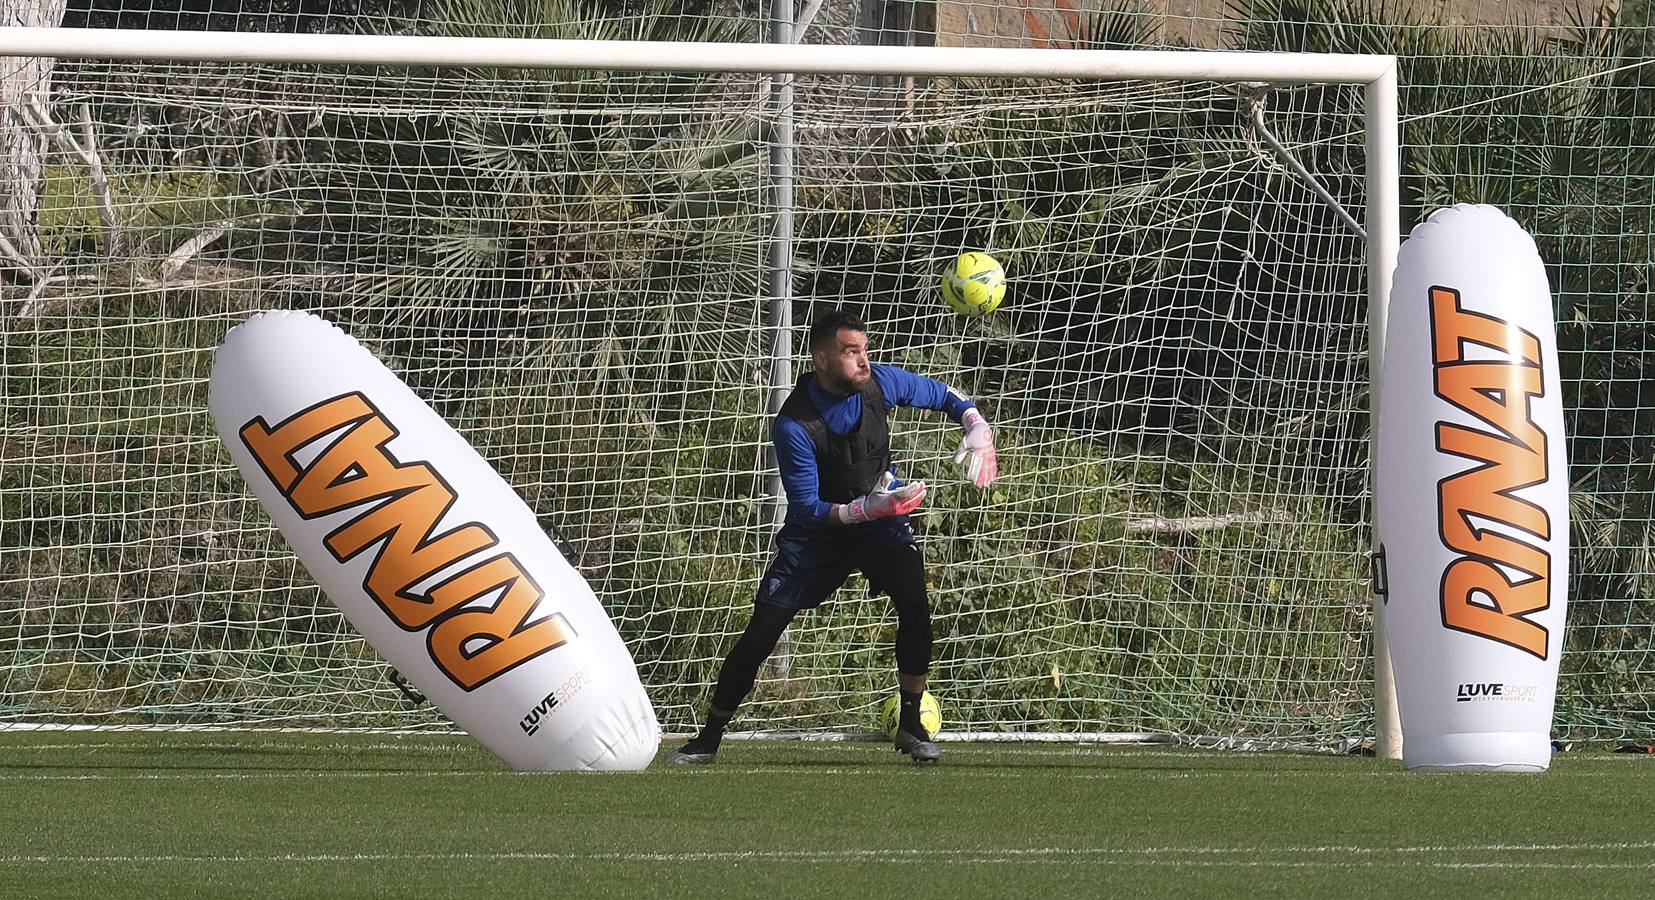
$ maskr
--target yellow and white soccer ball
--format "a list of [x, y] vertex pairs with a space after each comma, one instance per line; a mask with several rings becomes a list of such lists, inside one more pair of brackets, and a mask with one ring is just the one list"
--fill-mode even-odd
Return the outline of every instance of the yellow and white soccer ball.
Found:
[[956, 312], [967, 317], [978, 317], [994, 311], [1001, 304], [1006, 292], [1005, 274], [1001, 264], [988, 254], [974, 251], [960, 254], [943, 274], [942, 293], [945, 302]]
[[[940, 706], [937, 699], [927, 690], [922, 696], [920, 707], [920, 722], [929, 734], [934, 737], [940, 732], [942, 725]], [[900, 694], [894, 693], [888, 697], [883, 706], [881, 716], [882, 729], [888, 737], [894, 739], [897, 733], [900, 715]]]

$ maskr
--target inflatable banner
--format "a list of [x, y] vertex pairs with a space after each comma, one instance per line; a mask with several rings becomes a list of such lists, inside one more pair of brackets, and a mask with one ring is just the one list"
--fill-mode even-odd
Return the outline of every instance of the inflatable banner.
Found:
[[625, 644], [589, 587], [542, 531], [533, 513], [471, 446], [370, 353], [337, 328], [309, 314], [270, 311], [231, 330], [216, 355], [209, 388], [209, 411], [233, 461], [307, 569], [369, 643], [456, 724], [517, 770], [639, 769], [648, 765], [659, 747], [659, 725]]
[[1376, 501], [1387, 592], [1386, 618], [1403, 735], [1402, 758], [1408, 767], [1539, 772], [1549, 766], [1551, 724], [1563, 635], [1568, 574], [1568, 485], [1555, 332], [1546, 275], [1533, 241], [1520, 226], [1492, 206], [1460, 205], [1437, 212], [1415, 228], [1400, 249], [1388, 314], [1381, 387]]

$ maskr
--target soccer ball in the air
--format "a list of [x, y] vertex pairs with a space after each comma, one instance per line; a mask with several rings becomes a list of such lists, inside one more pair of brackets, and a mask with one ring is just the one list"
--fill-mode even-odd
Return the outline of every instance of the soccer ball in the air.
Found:
[[[920, 723], [933, 738], [939, 733], [942, 725], [940, 707], [939, 703], [930, 692], [926, 691], [922, 696], [920, 707]], [[882, 709], [881, 724], [886, 735], [894, 740], [898, 729], [900, 714], [900, 695], [895, 693], [887, 698]]]
[[981, 252], [966, 252], [957, 257], [944, 273], [942, 284], [942, 294], [945, 301], [956, 313], [971, 317], [982, 316], [995, 310], [1000, 304], [1006, 292], [1005, 274], [1002, 267], [993, 257]]

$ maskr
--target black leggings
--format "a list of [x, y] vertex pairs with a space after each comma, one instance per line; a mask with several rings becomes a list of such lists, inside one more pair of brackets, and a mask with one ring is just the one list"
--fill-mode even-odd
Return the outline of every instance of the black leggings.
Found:
[[[883, 592], [891, 597], [897, 613], [896, 657], [899, 672], [908, 675], [928, 675], [931, 660], [933, 637], [922, 556], [916, 545], [898, 544], [881, 548], [861, 567], [876, 593]], [[759, 670], [798, 611], [756, 601], [752, 617], [721, 667], [712, 701], [713, 707], [723, 713], [734, 713], [752, 688]]]

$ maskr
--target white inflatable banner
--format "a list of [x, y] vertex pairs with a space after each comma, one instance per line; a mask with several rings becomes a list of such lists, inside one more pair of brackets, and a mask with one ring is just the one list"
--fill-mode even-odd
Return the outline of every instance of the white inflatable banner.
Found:
[[648, 765], [659, 747], [659, 725], [633, 661], [610, 619], [580, 574], [571, 567], [512, 488], [457, 433], [363, 347], [335, 327], [309, 314], [270, 311], [231, 330], [216, 354], [208, 402], [218, 433], [254, 493], [317, 582], [368, 642], [448, 717], [517, 770], [639, 769]]
[[1563, 636], [1568, 568], [1568, 484], [1555, 332], [1546, 274], [1531, 237], [1495, 207], [1461, 205], [1437, 212], [1415, 228], [1400, 250], [1389, 306], [1382, 375], [1376, 501], [1388, 596], [1385, 613], [1403, 735], [1402, 758], [1408, 767], [1539, 772], [1549, 766], [1551, 724]]

